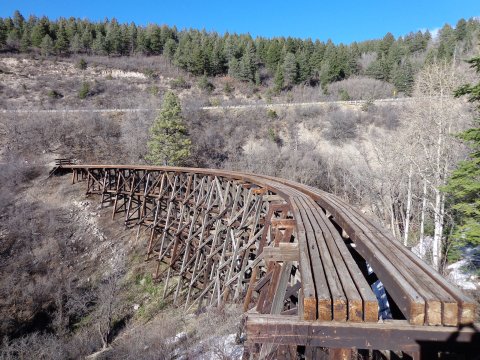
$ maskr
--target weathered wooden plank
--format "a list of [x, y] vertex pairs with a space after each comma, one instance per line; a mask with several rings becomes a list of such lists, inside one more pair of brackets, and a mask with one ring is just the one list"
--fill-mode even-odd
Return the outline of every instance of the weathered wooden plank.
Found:
[[[372, 322], [376, 322], [378, 319], [378, 302], [375, 295], [369, 285], [351, 254], [342, 238], [333, 225], [322, 211], [319, 211], [319, 215], [332, 236], [327, 238], [327, 243], [331, 247], [332, 251], [339, 254], [343, 258], [343, 262], [338, 262], [337, 271], [341, 274], [345, 273], [343, 267], [344, 265], [351, 277], [341, 277], [342, 281], [353, 281], [354, 284], [361, 297], [363, 306], [363, 321]], [[348, 319], [355, 322], [359, 317], [355, 308], [352, 309], [352, 316]], [[349, 289], [349, 285], [344, 285], [344, 288]]]
[[[361, 321], [377, 321], [378, 317], [378, 305], [377, 300], [360, 271], [348, 250], [345, 244], [321, 210], [316, 210], [317, 220], [323, 231], [325, 240], [333, 261], [341, 283], [346, 295], [348, 303], [348, 320], [356, 322]], [[364, 301], [366, 313], [364, 313]], [[359, 283], [356, 284], [355, 280]]]
[[[335, 199], [330, 201], [336, 203], [336, 209], [342, 209], [344, 213], [350, 221], [360, 228], [363, 233], [375, 247], [376, 252], [381, 252], [389, 255], [389, 261], [398, 269], [403, 269], [402, 274], [409, 283], [414, 286], [425, 300], [426, 306], [426, 312], [425, 322], [430, 325], [456, 325], [458, 322], [458, 308], [453, 298], [427, 276], [425, 272], [419, 270], [403, 253], [399, 252], [392, 242], [388, 241], [381, 241], [383, 234], [373, 230], [366, 224], [359, 220], [357, 213]], [[377, 276], [382, 280], [383, 272], [377, 272]]]
[[421, 295], [415, 290], [405, 278], [398, 268], [393, 265], [382, 252], [378, 251], [367, 236], [357, 227], [352, 223], [348, 221], [348, 217], [341, 208], [334, 208], [330, 206], [329, 210], [343, 229], [346, 229], [350, 236], [355, 238], [356, 242], [356, 248], [364, 258], [365, 260], [369, 262], [380, 278], [403, 314], [414, 324], [423, 324], [425, 319], [425, 301]]
[[296, 225], [296, 220], [292, 219], [277, 219], [275, 218], [271, 220], [271, 223], [274, 228], [275, 227], [279, 228], [284, 229], [288, 227], [295, 227]]
[[264, 248], [263, 251], [265, 260], [270, 261], [299, 261], [299, 249], [297, 243], [280, 243], [278, 247], [271, 247], [269, 246]]
[[457, 328], [445, 326], [422, 326], [393, 322], [375, 323], [321, 322], [300, 320], [295, 316], [247, 314], [246, 323], [247, 343], [264, 343], [288, 345], [290, 344], [327, 347], [332, 348], [347, 348], [370, 349], [401, 351], [416, 351], [428, 349], [435, 349], [453, 352], [457, 351], [475, 354], [480, 352], [480, 336], [478, 330], [472, 327]]
[[312, 271], [312, 267], [309, 255], [309, 251], [306, 236], [306, 232], [304, 224], [301, 221], [301, 214], [298, 205], [292, 200], [291, 205], [294, 217], [297, 221], [297, 227], [296, 236], [299, 247], [299, 252], [300, 258], [299, 265], [302, 281], [302, 296], [303, 300], [300, 309], [300, 313], [303, 318], [312, 320], [317, 318], [317, 302], [314, 281]]
[[[398, 250], [406, 255], [413, 263], [424, 271], [439, 285], [452, 296], [459, 306], [458, 319], [459, 324], [471, 324], [475, 319], [475, 311], [476, 307], [473, 300], [467, 296], [460, 290], [451, 284], [442, 276], [401, 244], [393, 239], [390, 234], [383, 229], [379, 224], [371, 219], [369, 219], [362, 214], [357, 212], [364, 220], [374, 226], [376, 230], [382, 232], [382, 235], [392, 243]], [[447, 314], [447, 319], [445, 325], [450, 325], [454, 322], [453, 317], [448, 315], [455, 311], [455, 308], [451, 308], [443, 313]]]
[[315, 232], [315, 241], [317, 245], [320, 257], [322, 261], [324, 270], [332, 300], [332, 310], [333, 320], [338, 321], [347, 321], [347, 299], [345, 295], [339, 275], [336, 270], [335, 265], [329, 250], [326, 244], [326, 235], [319, 223], [318, 214], [318, 205], [308, 199], [303, 199], [304, 206], [309, 209], [307, 214]]
[[331, 320], [333, 315], [332, 306], [332, 300], [325, 271], [316, 240], [315, 229], [313, 228], [308, 215], [301, 198], [294, 198], [293, 201], [296, 205], [301, 215], [301, 219], [299, 219], [305, 227], [306, 231], [306, 243], [308, 246], [311, 269], [315, 286], [317, 303], [318, 319], [323, 321], [327, 321]]

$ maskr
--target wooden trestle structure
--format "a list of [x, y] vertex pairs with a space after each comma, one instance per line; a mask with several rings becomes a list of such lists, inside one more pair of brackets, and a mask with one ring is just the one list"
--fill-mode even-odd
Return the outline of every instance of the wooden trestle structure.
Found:
[[[471, 354], [480, 354], [479, 324], [475, 324], [475, 302], [452, 285], [393, 238], [388, 231], [339, 198], [320, 190], [277, 178], [219, 170], [188, 168], [106, 165], [76, 165], [64, 161], [58, 163], [59, 170], [72, 172], [72, 182], [85, 181], [87, 194], [99, 194], [102, 204], [112, 205], [112, 218], [121, 213], [126, 226], [143, 228], [147, 259], [156, 259], [155, 276], [165, 284], [165, 295], [172, 294], [176, 304], [189, 309], [206, 305], [220, 305], [226, 302], [244, 302], [247, 356], [265, 358], [294, 358], [300, 354], [306, 358], [316, 358], [329, 347], [330, 358], [348, 358], [352, 349], [402, 351], [415, 358], [435, 358], [438, 351], [455, 351]], [[392, 319], [379, 320], [379, 303], [371, 285], [379, 279], [386, 288]], [[368, 266], [375, 272], [369, 274]]]

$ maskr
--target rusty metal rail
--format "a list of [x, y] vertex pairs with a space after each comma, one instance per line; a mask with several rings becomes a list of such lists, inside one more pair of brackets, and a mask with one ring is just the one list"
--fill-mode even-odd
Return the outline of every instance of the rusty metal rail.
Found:
[[[374, 349], [416, 351], [415, 358], [421, 355], [417, 340], [429, 339], [429, 352], [451, 335], [457, 334], [464, 345], [478, 334], [474, 329], [475, 303], [388, 235], [386, 230], [337, 197], [297, 183], [271, 177], [220, 170], [170, 167], [107, 165], [76, 165], [64, 159], [57, 164], [58, 169], [72, 171], [72, 182], [86, 182], [86, 195], [99, 194], [102, 203], [112, 206], [112, 218], [121, 213], [127, 227], [139, 226], [139, 234], [145, 237], [146, 259], [156, 259], [155, 276], [164, 282], [164, 296], [173, 295], [174, 303], [187, 309], [233, 301], [242, 301], [246, 315], [247, 342], [249, 353], [261, 358], [299, 351], [312, 358], [316, 347]], [[379, 323], [379, 302], [372, 289], [372, 284], [379, 279], [385, 287], [392, 317], [387, 326]], [[378, 339], [365, 339], [363, 335], [372, 336], [389, 333], [398, 328], [402, 341], [398, 344], [386, 341], [384, 346], [379, 345]], [[348, 341], [340, 343], [329, 331], [350, 334]], [[368, 275], [367, 265], [372, 267], [375, 273]], [[301, 339], [307, 330], [309, 340]], [[458, 329], [469, 325], [469, 330]]]

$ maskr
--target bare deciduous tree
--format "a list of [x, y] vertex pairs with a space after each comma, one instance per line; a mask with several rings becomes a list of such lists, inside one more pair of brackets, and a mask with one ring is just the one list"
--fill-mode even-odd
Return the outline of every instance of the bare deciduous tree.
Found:
[[[415, 101], [407, 110], [405, 116], [408, 126], [406, 132], [408, 141], [406, 155], [420, 177], [427, 185], [427, 201], [433, 211], [434, 223], [434, 231], [432, 253], [432, 262], [435, 269], [440, 269], [442, 258], [442, 242], [444, 230], [445, 212], [445, 196], [441, 190], [449, 174], [462, 155], [462, 145], [455, 139], [454, 135], [465, 128], [472, 119], [463, 101], [453, 98], [453, 92], [462, 82], [462, 75], [454, 63], [438, 62], [427, 66], [418, 74], [414, 92]], [[432, 198], [428, 196], [432, 192]]]

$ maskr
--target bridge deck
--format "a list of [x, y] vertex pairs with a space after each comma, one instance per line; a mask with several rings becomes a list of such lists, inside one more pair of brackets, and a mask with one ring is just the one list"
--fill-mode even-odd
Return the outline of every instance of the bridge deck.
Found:
[[[416, 326], [435, 325], [448, 333], [456, 331], [455, 327], [474, 323], [476, 303], [452, 285], [392, 237], [388, 231], [336, 196], [291, 181], [258, 175], [207, 169], [142, 166], [92, 165], [74, 165], [63, 162], [58, 164], [59, 168], [73, 170], [73, 181], [87, 180], [87, 194], [100, 194], [103, 202], [114, 206], [112, 216], [124, 212], [126, 226], [141, 225], [151, 233], [146, 240], [147, 258], [154, 256], [158, 260], [157, 275], [166, 282], [166, 293], [175, 274], [181, 279], [169, 290], [175, 293], [175, 302], [183, 301], [186, 308], [206, 300], [213, 304], [242, 299], [249, 318], [255, 319], [254, 314], [268, 314], [272, 316], [268, 326], [282, 315], [289, 325], [283, 328], [275, 339], [291, 335], [291, 316], [300, 321], [343, 323], [354, 329], [361, 323], [376, 323], [379, 319], [379, 302], [372, 289], [373, 282], [379, 279], [386, 289], [394, 324]], [[161, 262], [167, 264], [167, 271], [159, 271]], [[252, 339], [264, 339], [252, 330]], [[373, 269], [374, 275], [368, 275], [367, 264]], [[272, 348], [265, 347], [263, 356]], [[364, 343], [359, 338], [357, 347]]]

